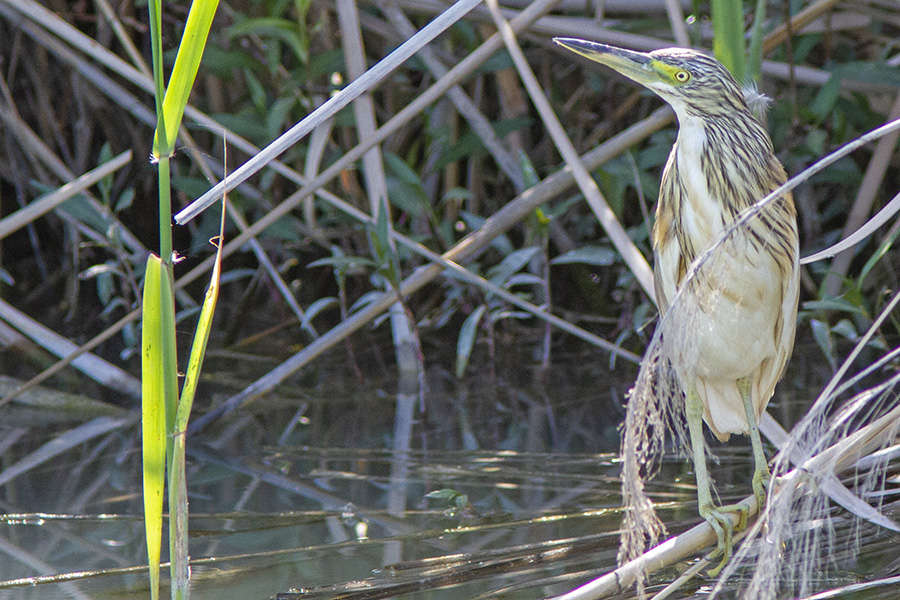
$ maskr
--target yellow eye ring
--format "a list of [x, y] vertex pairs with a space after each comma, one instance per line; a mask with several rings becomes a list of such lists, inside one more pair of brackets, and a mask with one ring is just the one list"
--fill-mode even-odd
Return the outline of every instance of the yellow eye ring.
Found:
[[690, 78], [690, 73], [684, 70], [678, 70], [674, 75], [677, 82], [683, 83], [687, 82]]

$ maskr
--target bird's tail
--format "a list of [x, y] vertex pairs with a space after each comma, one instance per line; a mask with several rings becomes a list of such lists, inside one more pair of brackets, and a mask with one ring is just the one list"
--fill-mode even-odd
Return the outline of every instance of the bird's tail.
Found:
[[640, 556], [648, 545], [653, 547], [666, 532], [665, 526], [656, 514], [652, 502], [645, 492], [645, 482], [655, 476], [668, 436], [674, 439], [680, 448], [686, 439], [684, 423], [684, 402], [671, 363], [663, 354], [659, 328], [642, 362], [640, 371], [634, 387], [629, 394], [621, 453], [623, 464], [622, 483], [624, 515], [618, 560], [621, 565]]

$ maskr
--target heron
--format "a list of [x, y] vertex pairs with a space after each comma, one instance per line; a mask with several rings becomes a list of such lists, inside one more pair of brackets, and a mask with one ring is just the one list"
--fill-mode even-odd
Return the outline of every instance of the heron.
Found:
[[[706, 463], [703, 421], [718, 439], [726, 442], [732, 433], [750, 435], [755, 468], [751, 484], [761, 512], [765, 506], [767, 485], [771, 477], [757, 425], [784, 371], [794, 344], [799, 289], [798, 238], [795, 207], [790, 192], [763, 207], [757, 218], [747, 222], [747, 232], [720, 250], [728, 254], [718, 262], [726, 266], [691, 283], [697, 292], [684, 294], [682, 301], [698, 303], [689, 333], [697, 350], [692, 369], [679, 368], [677, 356], [672, 359], [684, 404], [697, 487], [698, 512], [714, 529], [723, 560], [710, 573], [716, 575], [731, 557], [733, 529], [747, 526], [748, 505], [718, 505], [714, 502]], [[580, 39], [554, 38], [559, 45], [609, 67], [656, 93], [673, 108], [678, 122], [678, 135], [664, 168], [652, 232], [656, 301], [663, 318], [683, 284], [695, 258], [704, 253], [742, 213], [787, 181], [785, 169], [776, 156], [770, 136], [747, 104], [744, 91], [724, 65], [697, 49], [671, 48], [642, 53]], [[738, 513], [736, 526], [728, 513]]]

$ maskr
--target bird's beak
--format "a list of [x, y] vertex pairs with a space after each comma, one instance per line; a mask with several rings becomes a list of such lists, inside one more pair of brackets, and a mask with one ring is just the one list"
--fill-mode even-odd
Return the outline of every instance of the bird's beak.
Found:
[[657, 62], [648, 54], [624, 49], [589, 41], [571, 38], [562, 38], [558, 37], [553, 40], [560, 45], [587, 58], [610, 67], [625, 76], [643, 85], [659, 81], [660, 77], [655, 67]]

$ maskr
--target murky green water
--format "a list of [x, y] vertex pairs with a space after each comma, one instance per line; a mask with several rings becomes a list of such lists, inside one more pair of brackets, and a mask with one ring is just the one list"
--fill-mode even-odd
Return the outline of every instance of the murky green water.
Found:
[[[628, 385], [602, 381], [587, 361], [574, 360], [564, 369], [553, 370], [545, 385], [533, 385], [534, 377], [474, 377], [463, 386], [438, 373], [431, 373], [426, 415], [417, 412], [412, 451], [406, 454], [390, 452], [394, 402], [385, 383], [331, 382], [259, 403], [220, 426], [189, 441], [189, 482], [193, 597], [198, 599], [329, 598], [543, 598], [563, 593], [614, 568], [618, 546], [620, 469], [615, 459], [622, 395]], [[0, 599], [63, 598], [120, 599], [148, 597], [140, 497], [139, 443], [135, 427], [117, 430], [5, 484], [1, 507], [7, 515], [0, 526]], [[673, 457], [665, 465], [650, 488], [671, 533], [697, 524], [693, 477], [686, 463]], [[863, 529], [863, 558], [842, 562], [823, 588], [888, 574], [896, 539]], [[715, 449], [722, 461], [712, 469], [723, 501], [748, 495], [751, 461], [743, 439]], [[701, 597], [710, 582], [702, 578], [687, 585], [680, 597]], [[685, 563], [654, 576], [654, 582], [669, 581]], [[900, 587], [859, 597], [896, 598]], [[31, 430], [35, 447], [47, 439], [47, 431]], [[435, 498], [426, 495], [439, 490], [453, 490]], [[742, 574], [729, 587], [740, 590]]]

